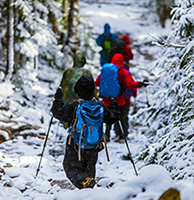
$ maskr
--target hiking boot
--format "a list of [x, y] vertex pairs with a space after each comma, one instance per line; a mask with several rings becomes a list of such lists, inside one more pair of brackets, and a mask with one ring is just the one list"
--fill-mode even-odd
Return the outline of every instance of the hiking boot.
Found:
[[96, 181], [92, 178], [87, 177], [87, 178], [84, 179], [84, 181], [82, 181], [83, 188], [93, 188], [96, 183]]

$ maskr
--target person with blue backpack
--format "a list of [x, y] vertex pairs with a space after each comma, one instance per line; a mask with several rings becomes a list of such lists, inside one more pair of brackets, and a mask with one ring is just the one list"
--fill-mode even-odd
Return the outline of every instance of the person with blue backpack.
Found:
[[59, 87], [56, 92], [54, 96], [55, 99], [52, 106], [51, 111], [54, 117], [63, 122], [66, 122], [70, 124], [69, 130], [69, 134], [67, 138], [66, 145], [66, 149], [63, 164], [64, 169], [68, 178], [72, 183], [76, 187], [80, 189], [87, 188], [93, 188], [96, 183], [95, 178], [95, 168], [98, 157], [98, 153], [105, 147], [106, 151], [106, 139], [105, 135], [103, 131], [103, 123], [114, 124], [118, 119], [118, 105], [115, 101], [110, 104], [109, 108], [105, 106], [102, 102], [97, 101], [94, 97], [95, 85], [94, 81], [92, 77], [88, 75], [84, 75], [79, 78], [74, 87], [74, 90], [78, 95], [80, 99], [71, 102], [65, 105], [63, 99], [63, 93], [61, 88]]
[[[128, 121], [126, 116], [127, 116], [129, 111], [128, 109], [127, 98], [125, 93], [126, 89], [133, 90], [144, 86], [146, 85], [142, 82], [138, 82], [133, 80], [132, 76], [130, 74], [124, 67], [124, 59], [122, 54], [116, 53], [113, 57], [111, 61], [111, 63], [107, 63], [103, 65], [101, 69], [101, 73], [97, 78], [95, 81], [96, 86], [100, 88], [99, 96], [104, 98], [103, 99], [103, 103], [108, 107], [110, 107], [110, 103], [114, 100], [118, 103], [119, 109], [119, 119], [121, 123], [124, 132], [124, 136], [127, 137], [128, 135]], [[106, 129], [107, 140], [109, 141], [110, 140], [110, 136], [111, 124], [107, 124]], [[114, 130], [115, 128], [116, 135], [120, 135], [120, 139], [122, 138], [120, 129], [118, 123], [115, 123]]]
[[104, 28], [104, 32], [97, 37], [96, 42], [101, 48], [102, 46], [102, 50], [99, 52], [100, 56], [100, 64], [102, 67], [105, 63], [109, 63], [111, 61], [111, 57], [110, 52], [113, 41], [118, 38], [118, 35], [114, 33], [111, 33], [111, 28], [109, 24], [107, 23], [105, 23]]

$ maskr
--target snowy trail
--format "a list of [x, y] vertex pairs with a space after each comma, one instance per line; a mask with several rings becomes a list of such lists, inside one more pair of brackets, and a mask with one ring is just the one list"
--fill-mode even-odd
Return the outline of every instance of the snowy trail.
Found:
[[[166, 22], [166, 29], [161, 28], [155, 19], [156, 17], [147, 9], [143, 5], [144, 1], [135, 1], [133, 0], [128, 3], [125, 1], [112, 0], [114, 1], [97, 1], [100, 2], [106, 2], [106, 4], [98, 4], [94, 3], [90, 4], [84, 3], [89, 1], [80, 1], [80, 14], [92, 21], [94, 25], [94, 30], [93, 28], [94, 35], [94, 39], [101, 33], [103, 32], [103, 27], [105, 23], [109, 23], [111, 27], [111, 31], [115, 32], [119, 35], [128, 34], [132, 42], [132, 46], [134, 55], [134, 59], [131, 64], [137, 65], [141, 68], [146, 68], [154, 58], [156, 60], [161, 53], [161, 48], [156, 48], [156, 46], [150, 43], [154, 40], [150, 35], [157, 37], [157, 36], [162, 35], [167, 35], [171, 28], [170, 22]], [[146, 54], [148, 58], [150, 54], [150, 59], [145, 59]]]
[[[124, 1], [106, 1], [106, 4], [94, 4], [88, 4], [81, 1], [80, 4], [80, 14], [92, 21], [94, 25], [94, 40], [98, 34], [102, 33], [104, 24], [109, 23], [111, 27], [111, 31], [116, 33], [120, 35], [125, 34], [129, 34], [134, 46], [144, 41], [142, 37], [145, 33], [141, 30], [143, 25], [138, 25], [137, 21], [141, 22], [141, 17], [142, 13], [147, 11], [144, 8], [140, 9], [131, 4], [128, 4]], [[126, 168], [128, 178], [129, 177], [134, 176], [134, 170], [130, 162], [131, 161], [122, 161], [121, 158], [124, 154], [128, 154], [127, 149], [125, 144], [120, 144], [112, 141], [108, 144], [108, 148], [111, 159], [111, 163], [107, 163], [106, 158], [105, 152], [101, 152], [99, 156], [99, 161], [97, 165], [97, 177], [102, 177], [106, 176], [113, 180], [123, 181], [126, 180], [126, 173], [123, 173], [125, 166]], [[129, 136], [130, 138], [130, 147], [132, 155], [135, 157], [138, 153], [144, 146], [142, 142], [138, 142], [139, 146], [135, 143], [138, 132], [131, 132]], [[150, 62], [150, 60], [146, 61], [137, 51], [133, 50], [135, 57], [133, 62], [137, 65], [143, 65]], [[144, 66], [142, 72], [146, 76], [150, 75], [146, 71]], [[115, 135], [113, 130], [111, 130], [111, 136], [113, 139]], [[147, 139], [140, 135], [142, 141]], [[139, 73], [139, 78], [143, 76]], [[134, 27], [130, 31], [130, 27]], [[113, 165], [117, 162], [116, 166]], [[126, 9], [123, 9], [125, 5]], [[96, 74], [93, 76], [96, 77]], [[140, 60], [140, 56], [142, 57]], [[135, 33], [138, 32], [138, 34]]]
[[[151, 44], [153, 39], [150, 35], [157, 36], [159, 32], [163, 35], [168, 34], [170, 27], [163, 29], [156, 23], [153, 23], [153, 18], [156, 16], [149, 15], [149, 11], [143, 5], [143, 1], [130, 1], [130, 3], [127, 1], [122, 1], [114, 0], [112, 1], [95, 1], [99, 3], [92, 3], [90, 4], [86, 2], [95, 2], [93, 1], [80, 1], [80, 14], [92, 22], [94, 27], [93, 31], [94, 39], [103, 32], [103, 27], [105, 23], [109, 23], [111, 27], [111, 32], [114, 32], [121, 36], [124, 34], [128, 34], [132, 42], [132, 50], [134, 55], [134, 59], [130, 63], [136, 67], [131, 67], [130, 70], [135, 80], [138, 81], [142, 80], [146, 77], [150, 80], [155, 80], [157, 73], [152, 72], [148, 69], [153, 63], [162, 53], [162, 49]], [[147, 90], [144, 88], [138, 90], [138, 95], [136, 101], [132, 96], [131, 100], [133, 105], [136, 104], [137, 107], [147, 107], [147, 102], [151, 101], [151, 97], [149, 95], [149, 86]], [[140, 146], [144, 148], [141, 141], [146, 140], [139, 130], [136, 130], [134, 127], [130, 126], [130, 137], [135, 143], [136, 137], [140, 142]], [[134, 155], [137, 155], [140, 148], [136, 148]], [[93, 71], [94, 79], [100, 72], [97, 73]], [[132, 105], [130, 112], [131, 114], [133, 111], [133, 107]], [[114, 137], [114, 134], [112, 130], [112, 137]], [[98, 60], [94, 61], [94, 62], [98, 63]], [[99, 46], [99, 52], [101, 49]], [[131, 116], [128, 117], [131, 119]]]
[[[131, 67], [131, 71], [134, 77], [138, 80], [143, 80], [144, 77], [147, 77], [151, 80], [156, 78], [156, 75], [151, 75], [147, 68], [159, 55], [163, 51], [150, 43], [153, 39], [150, 35], [157, 35], [160, 27], [160, 34], [167, 34], [169, 29], [162, 29], [157, 23], [153, 23], [152, 20], [153, 16], [148, 14], [148, 10], [142, 6], [143, 1], [131, 1], [128, 3], [125, 1], [116, 1], [98, 1], [99, 3], [88, 4], [89, 1], [81, 1], [80, 14], [91, 21], [94, 25], [93, 34], [94, 39], [103, 32], [103, 27], [105, 23], [109, 23], [111, 27], [111, 32], [115, 32], [120, 36], [124, 34], [129, 35], [132, 42], [132, 47], [134, 55], [134, 59], [130, 63], [136, 67]], [[120, 144], [113, 141], [115, 134], [112, 128], [111, 133], [111, 142], [108, 143], [108, 147], [111, 160], [110, 164], [106, 162], [106, 157], [105, 152], [101, 152], [99, 156], [99, 161], [97, 165], [97, 177], [102, 177], [107, 176], [110, 180], [114, 180], [120, 182], [125, 181], [135, 175], [133, 167], [130, 161], [124, 161], [120, 158], [128, 153], [125, 143]], [[142, 130], [134, 127], [131, 124], [128, 144], [133, 157], [137, 156], [139, 152], [145, 148], [145, 144], [147, 144], [147, 138], [142, 134]], [[145, 89], [139, 89], [139, 95], [136, 100], [138, 104], [138, 101], [144, 102], [142, 107], [147, 107], [146, 103], [149, 99], [149, 95], [147, 100]], [[135, 101], [132, 97], [132, 104]], [[128, 119], [132, 119], [131, 114]], [[132, 112], [133, 108], [132, 106], [130, 113]], [[98, 50], [101, 50], [100, 46]], [[141, 104], [136, 106], [142, 106]]]
[[[41, 85], [41, 90], [44, 94], [39, 94], [39, 101], [36, 105], [36, 113], [32, 110], [20, 107], [22, 116], [19, 122], [20, 124], [22, 120], [27, 123], [39, 124], [43, 128], [39, 130], [33, 130], [34, 137], [31, 136], [23, 137], [22, 134], [27, 135], [32, 133], [27, 130], [20, 133], [14, 140], [10, 140], [0, 144], [0, 200], [11, 200], [16, 199], [21, 200], [60, 200], [64, 199], [71, 200], [110, 200], [120, 200], [124, 199], [145, 200], [151, 199], [156, 200], [164, 191], [170, 187], [174, 187], [184, 191], [183, 196], [183, 200], [191, 200], [188, 190], [190, 186], [186, 183], [174, 183], [171, 178], [169, 173], [161, 166], [152, 165], [141, 168], [140, 164], [136, 164], [139, 176], [135, 176], [133, 166], [129, 160], [122, 160], [122, 156], [128, 154], [125, 143], [117, 143], [113, 141], [115, 131], [111, 130], [111, 135], [112, 139], [108, 144], [108, 150], [111, 162], [107, 162], [106, 154], [104, 150], [100, 152], [96, 170], [96, 177], [107, 177], [100, 183], [105, 184], [105, 187], [95, 187], [92, 191], [91, 189], [79, 190], [74, 188], [65, 175], [62, 165], [63, 157], [62, 153], [67, 135], [67, 131], [60, 124], [58, 127], [58, 120], [54, 119], [54, 123], [51, 127], [51, 129], [42, 161], [40, 171], [36, 179], [34, 179], [40, 158], [45, 138], [42, 134], [47, 131], [50, 118], [49, 111], [53, 98], [49, 97], [50, 93], [54, 91], [53, 88], [57, 88], [61, 76], [53, 70], [47, 73], [53, 73], [56, 78], [56, 82], [52, 85], [47, 84]], [[103, 26], [106, 22], [110, 23], [113, 31], [122, 34], [129, 34], [133, 44], [133, 52], [135, 56], [132, 62], [136, 67], [130, 69], [137, 81], [147, 77], [154, 80], [157, 75], [156, 71], [152, 76], [148, 68], [152, 63], [153, 59], [157, 59], [160, 55], [162, 51], [160, 48], [150, 44], [153, 39], [147, 33], [156, 36], [160, 34], [165, 35], [169, 33], [170, 25], [163, 29], [156, 23], [154, 23], [154, 16], [149, 14], [147, 10], [142, 5], [144, 1], [108, 0], [104, 0], [95, 1], [98, 3], [87, 4], [86, 1], [80, 1], [80, 13], [92, 21], [94, 25], [94, 40], [103, 30]], [[134, 161], [139, 152], [148, 144], [147, 138], [142, 133], [144, 127], [130, 125], [129, 145]], [[138, 94], [137, 101], [137, 106], [146, 107], [146, 93], [144, 89], [140, 89]], [[105, 188], [108, 181], [117, 182], [109, 189]], [[1, 117], [9, 116], [10, 113], [2, 112]], [[40, 116], [44, 116], [44, 123], [40, 123]], [[151, 55], [152, 59], [146, 59], [146, 55]], [[132, 118], [129, 114], [130, 122], [132, 124]], [[151, 102], [151, 96], [147, 97]], [[96, 60], [94, 62], [98, 63], [100, 61]], [[133, 98], [132, 103], [135, 103]]]

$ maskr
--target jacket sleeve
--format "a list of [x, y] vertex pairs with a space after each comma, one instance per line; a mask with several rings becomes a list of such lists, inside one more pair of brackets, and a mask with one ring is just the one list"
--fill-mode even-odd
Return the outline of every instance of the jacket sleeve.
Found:
[[119, 111], [118, 106], [112, 105], [109, 107], [105, 106], [102, 102], [104, 109], [104, 118], [103, 122], [107, 124], [112, 124], [116, 122], [117, 120], [118, 122]]
[[129, 60], [132, 60], [134, 56], [131, 49], [128, 45], [125, 45], [125, 46], [123, 53], [124, 59], [127, 63]]
[[135, 97], [137, 96], [137, 88], [133, 88], [132, 91], [132, 96]]
[[72, 123], [74, 116], [74, 112], [75, 108], [78, 103], [77, 101], [74, 101], [64, 106], [64, 104], [62, 98], [58, 99], [55, 99], [52, 106], [51, 111], [54, 117], [63, 122], [68, 122], [70, 124]]
[[123, 70], [119, 70], [118, 75], [119, 73], [119, 79], [120, 83], [124, 85], [126, 87], [130, 89], [137, 88], [135, 89], [139, 88], [139, 84], [138, 82], [133, 80], [132, 75], [131, 77], [130, 73], [127, 72], [126, 69], [121, 69]]
[[97, 37], [96, 42], [99, 46], [103, 47], [104, 38], [102, 34], [101, 34]]

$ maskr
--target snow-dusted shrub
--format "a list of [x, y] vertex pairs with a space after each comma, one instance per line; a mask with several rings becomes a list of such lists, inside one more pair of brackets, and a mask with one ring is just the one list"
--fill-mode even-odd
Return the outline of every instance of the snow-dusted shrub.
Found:
[[146, 133], [150, 139], [151, 145], [138, 155], [138, 160], [142, 160], [146, 163], [156, 163], [164, 165], [172, 174], [173, 178], [178, 179], [186, 179], [194, 175], [193, 158], [194, 151], [193, 147], [194, 139], [194, 115], [193, 111], [194, 105], [194, 55], [193, 57], [194, 49], [194, 43], [192, 39], [193, 30], [190, 29], [194, 27], [194, 15], [190, 15], [193, 13], [193, 1], [184, 0], [180, 2], [179, 6], [173, 9], [173, 20], [178, 19], [177, 26], [170, 34], [166, 41], [162, 41], [166, 49], [165, 53], [158, 61], [156, 67], [161, 70], [161, 74], [157, 83], [151, 89], [153, 97], [152, 106], [144, 112], [144, 110], [140, 110], [135, 119], [148, 126]]

